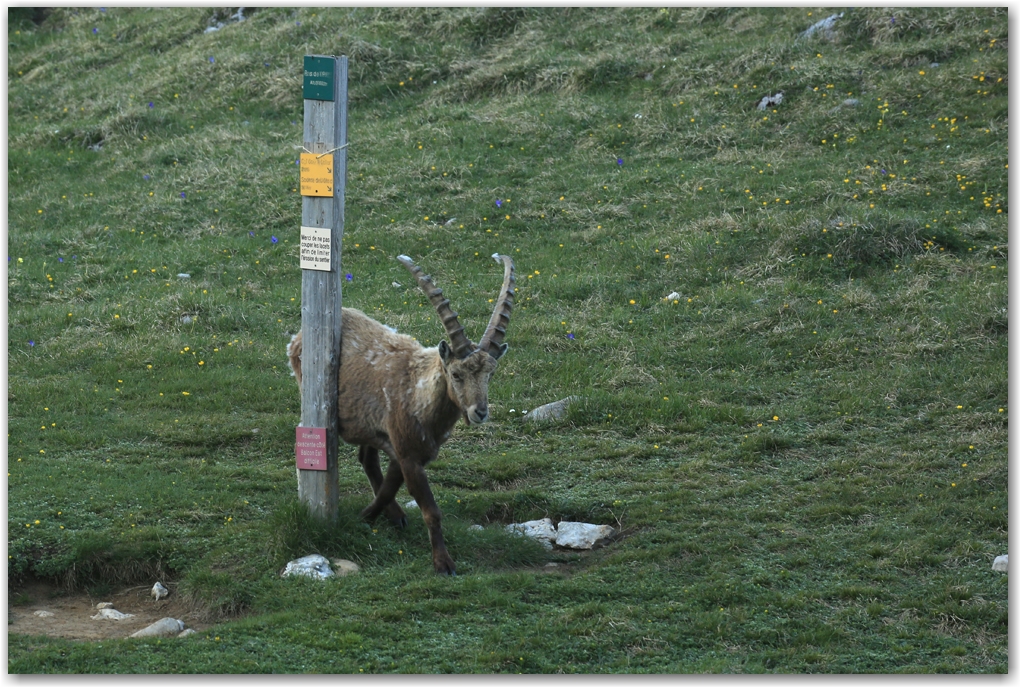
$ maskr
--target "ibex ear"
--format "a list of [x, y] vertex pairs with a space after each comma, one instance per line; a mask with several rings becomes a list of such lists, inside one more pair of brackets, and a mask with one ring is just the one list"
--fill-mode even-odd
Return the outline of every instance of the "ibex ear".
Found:
[[508, 348], [508, 343], [503, 343], [495, 347], [489, 347], [489, 352], [492, 357], [497, 360], [503, 356], [507, 352]]
[[438, 350], [442, 361], [445, 366], [453, 356], [452, 350], [445, 340], [441, 340], [438, 346]]

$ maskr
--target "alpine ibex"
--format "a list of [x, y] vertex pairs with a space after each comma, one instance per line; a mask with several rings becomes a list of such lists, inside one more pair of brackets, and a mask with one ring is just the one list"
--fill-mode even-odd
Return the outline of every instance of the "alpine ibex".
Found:
[[[371, 523], [383, 511], [396, 526], [406, 526], [406, 515], [394, 498], [403, 482], [419, 505], [430, 535], [434, 567], [437, 573], [455, 575], [455, 564], [447, 550], [441, 530], [441, 514], [429, 486], [424, 467], [437, 456], [459, 418], [472, 425], [485, 422], [489, 418], [488, 385], [500, 357], [508, 350], [504, 340], [515, 293], [514, 264], [509, 256], [492, 255], [505, 266], [501, 292], [483, 337], [477, 345], [469, 340], [443, 292], [404, 254], [396, 258], [412, 273], [437, 312], [450, 341], [441, 340], [437, 347], [425, 348], [413, 339], [377, 322], [356, 309], [342, 308], [339, 378], [339, 435], [345, 442], [359, 446], [359, 459], [375, 493], [374, 499], [360, 514]], [[289, 363], [301, 388], [302, 335], [299, 331], [288, 346]], [[380, 470], [379, 450], [391, 458], [385, 478]]]

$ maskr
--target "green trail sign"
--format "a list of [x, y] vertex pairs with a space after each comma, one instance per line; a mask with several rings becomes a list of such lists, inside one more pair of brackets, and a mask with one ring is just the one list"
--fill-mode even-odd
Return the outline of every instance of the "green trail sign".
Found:
[[335, 60], [331, 57], [311, 56], [305, 55], [304, 60], [303, 89], [303, 99], [334, 101], [334, 70]]

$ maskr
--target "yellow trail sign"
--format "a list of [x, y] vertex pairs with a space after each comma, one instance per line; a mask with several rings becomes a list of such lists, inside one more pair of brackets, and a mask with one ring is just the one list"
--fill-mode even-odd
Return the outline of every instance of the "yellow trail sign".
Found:
[[333, 154], [318, 155], [310, 153], [300, 153], [300, 191], [302, 196], [320, 196], [329, 197], [334, 195], [333, 180]]

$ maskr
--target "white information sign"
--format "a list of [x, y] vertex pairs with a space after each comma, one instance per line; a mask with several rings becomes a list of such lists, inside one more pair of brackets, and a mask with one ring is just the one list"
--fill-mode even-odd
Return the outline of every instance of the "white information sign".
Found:
[[302, 226], [300, 230], [300, 269], [331, 271], [331, 229]]

